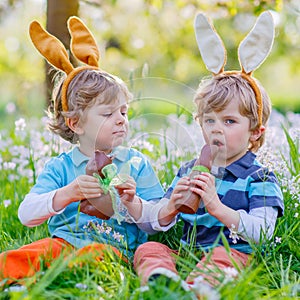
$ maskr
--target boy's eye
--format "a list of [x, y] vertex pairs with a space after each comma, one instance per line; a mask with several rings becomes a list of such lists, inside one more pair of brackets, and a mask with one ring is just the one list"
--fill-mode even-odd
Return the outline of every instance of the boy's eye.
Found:
[[213, 124], [214, 122], [214, 120], [212, 119], [207, 119], [206, 118], [205, 123], [209, 124]]
[[235, 123], [235, 121], [231, 119], [227, 119], [227, 121], [226, 119], [224, 123], [227, 124], [231, 124]]
[[101, 115], [105, 117], [109, 117], [113, 114], [111, 113], [105, 113]]

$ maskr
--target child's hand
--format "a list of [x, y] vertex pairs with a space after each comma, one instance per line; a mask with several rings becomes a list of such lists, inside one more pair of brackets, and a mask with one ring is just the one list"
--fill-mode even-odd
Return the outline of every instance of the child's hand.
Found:
[[118, 192], [120, 196], [120, 198], [123, 203], [126, 202], [132, 202], [135, 196], [136, 192], [136, 183], [134, 179], [131, 176], [127, 175], [122, 175], [121, 180], [122, 178], [122, 183], [114, 186]]
[[103, 192], [100, 187], [99, 184], [98, 179], [92, 176], [88, 175], [80, 175], [72, 182], [67, 186], [65, 186], [67, 187], [73, 201], [71, 202], [86, 199], [90, 199], [97, 198], [101, 196]]
[[191, 188], [191, 190], [200, 196], [208, 212], [211, 214], [218, 208], [221, 203], [221, 202], [217, 194], [215, 186], [215, 177], [209, 173], [204, 172], [200, 174], [195, 176], [191, 181], [191, 183], [195, 184], [196, 186]]
[[180, 178], [175, 187], [167, 204], [163, 205], [159, 212], [158, 216], [159, 224], [162, 226], [166, 226], [170, 224], [175, 217], [179, 212], [176, 208], [177, 204], [176, 206], [177, 201], [181, 199], [183, 197], [182, 196], [181, 192], [184, 191], [188, 190], [190, 185], [190, 181], [189, 177], [184, 177]]
[[194, 179], [190, 181], [197, 186], [190, 189], [201, 197], [204, 204], [209, 214], [213, 216], [229, 228], [233, 225], [238, 228], [240, 220], [240, 216], [238, 212], [230, 208], [221, 202], [217, 194], [215, 186], [215, 177], [209, 173], [202, 173], [194, 177]]
[[57, 190], [53, 198], [53, 208], [56, 212], [64, 208], [71, 203], [79, 201], [85, 199], [95, 199], [100, 197], [103, 193], [99, 185], [98, 181], [95, 177], [88, 175], [79, 175], [74, 181], [67, 185]]
[[175, 187], [173, 191], [169, 201], [166, 208], [171, 213], [178, 213], [178, 212], [175, 207], [177, 207], [176, 202], [182, 198], [182, 196], [181, 192], [183, 191], [187, 191], [190, 187], [190, 178], [188, 177], [183, 177], [181, 178], [180, 178]]
[[136, 222], [141, 216], [142, 212], [142, 204], [141, 200], [136, 194], [136, 183], [134, 179], [131, 176], [127, 175], [122, 175], [122, 183], [114, 186], [118, 192], [120, 196], [120, 198], [125, 207], [127, 208], [128, 212], [133, 218]]

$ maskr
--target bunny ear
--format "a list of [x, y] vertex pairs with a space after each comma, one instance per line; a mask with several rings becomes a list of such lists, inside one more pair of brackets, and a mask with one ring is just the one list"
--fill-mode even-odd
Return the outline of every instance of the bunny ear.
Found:
[[75, 57], [89, 66], [98, 67], [98, 62], [100, 54], [98, 49], [97, 44], [92, 34], [79, 18], [75, 17], [71, 17], [68, 21], [68, 26], [71, 36], [71, 50]]
[[62, 43], [54, 36], [45, 31], [42, 27], [37, 21], [33, 21], [30, 25], [29, 32], [31, 39], [33, 43], [36, 48], [47, 61], [55, 67], [63, 71], [68, 74], [75, 68], [70, 63], [68, 54], [66, 49]]
[[253, 28], [250, 32], [240, 44], [238, 51], [239, 59], [241, 67], [243, 72], [250, 74], [261, 65], [266, 58], [269, 54], [273, 44], [274, 38], [274, 24], [273, 19], [271, 13], [266, 11], [261, 14], [257, 20]]
[[226, 61], [226, 51], [223, 43], [220, 37], [215, 30], [213, 26], [207, 17], [203, 14], [199, 13], [196, 17], [194, 25], [197, 43], [203, 60], [206, 67], [209, 71], [215, 74], [219, 74], [219, 73], [223, 72]]

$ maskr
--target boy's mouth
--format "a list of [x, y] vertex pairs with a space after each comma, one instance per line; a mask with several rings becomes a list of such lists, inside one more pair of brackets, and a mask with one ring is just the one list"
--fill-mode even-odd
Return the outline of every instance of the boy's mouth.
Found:
[[115, 135], [123, 135], [127, 133], [123, 130], [119, 130], [121, 131], [116, 131], [112, 133]]
[[223, 146], [223, 143], [218, 140], [213, 140], [212, 143], [212, 145], [215, 145], [219, 147]]

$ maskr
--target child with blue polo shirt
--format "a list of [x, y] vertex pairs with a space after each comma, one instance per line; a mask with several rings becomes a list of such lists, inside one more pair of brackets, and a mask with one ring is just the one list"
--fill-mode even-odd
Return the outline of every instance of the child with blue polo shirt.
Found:
[[[204, 62], [213, 75], [201, 81], [194, 99], [197, 109], [197, 116], [206, 144], [216, 146], [218, 150], [210, 172], [203, 172], [190, 179], [189, 175], [194, 166], [195, 159], [183, 165], [162, 200], [157, 204], [152, 206], [148, 203], [143, 203], [141, 210], [131, 208], [133, 217], [148, 224], [149, 232], [165, 231], [174, 225], [179, 216], [184, 222], [181, 243], [189, 249], [198, 249], [202, 253], [195, 268], [184, 281], [192, 286], [201, 280], [210, 286], [217, 285], [224, 277], [224, 273], [229, 270], [235, 274], [248, 263], [252, 251], [251, 243], [258, 243], [272, 237], [277, 217], [283, 214], [283, 197], [275, 175], [257, 161], [255, 153], [263, 144], [266, 127], [271, 111], [271, 102], [266, 92], [260, 83], [251, 76], [252, 71], [264, 60], [273, 41], [272, 36], [273, 22], [269, 13], [264, 13], [260, 17], [255, 27], [240, 46], [240, 55], [241, 71], [223, 71], [226, 59], [220, 39], [203, 14], [198, 15], [195, 23], [197, 40]], [[171, 278], [178, 279], [175, 254], [179, 252], [157, 242], [147, 242], [139, 247], [135, 253], [134, 260], [135, 269], [144, 285], [151, 278], [163, 275]], [[200, 197], [202, 203], [194, 215], [180, 212], [183, 195], [189, 190]], [[255, 40], [265, 33], [264, 43]], [[227, 241], [224, 245], [222, 234]], [[227, 242], [230, 249], [225, 248]]]
[[[159, 181], [146, 157], [138, 151], [120, 146], [127, 136], [128, 128], [127, 110], [129, 101], [132, 97], [123, 81], [116, 77], [98, 68], [98, 49], [92, 35], [79, 18], [71, 17], [68, 24], [72, 39], [72, 53], [86, 65], [74, 68], [70, 62], [66, 51], [61, 43], [42, 28], [38, 22], [33, 22], [30, 27], [30, 36], [35, 46], [50, 63], [67, 74], [61, 83], [55, 95], [54, 106], [49, 112], [51, 130], [66, 140], [74, 144], [74, 148], [69, 152], [53, 158], [46, 164], [36, 183], [20, 205], [18, 213], [19, 218], [24, 225], [32, 227], [47, 221], [51, 237], [42, 239], [15, 250], [10, 250], [0, 254], [0, 282], [5, 279], [10, 283], [32, 275], [39, 270], [41, 260], [46, 261], [46, 265], [61, 255], [73, 254], [77, 257], [87, 253], [92, 254], [96, 261], [100, 261], [106, 252], [114, 253], [125, 260], [133, 255], [135, 249], [147, 240], [147, 235], [128, 215], [120, 200], [137, 202], [141, 201], [139, 197], [146, 201], [161, 198], [164, 192]], [[86, 174], [86, 164], [94, 154], [95, 150], [102, 151], [112, 158], [113, 165], [122, 178], [111, 187], [116, 193], [105, 194], [99, 183], [98, 178]], [[86, 204], [89, 200], [98, 205], [88, 208]], [[123, 214], [116, 210], [116, 206], [124, 210]], [[79, 207], [84, 204], [84, 209]]]

